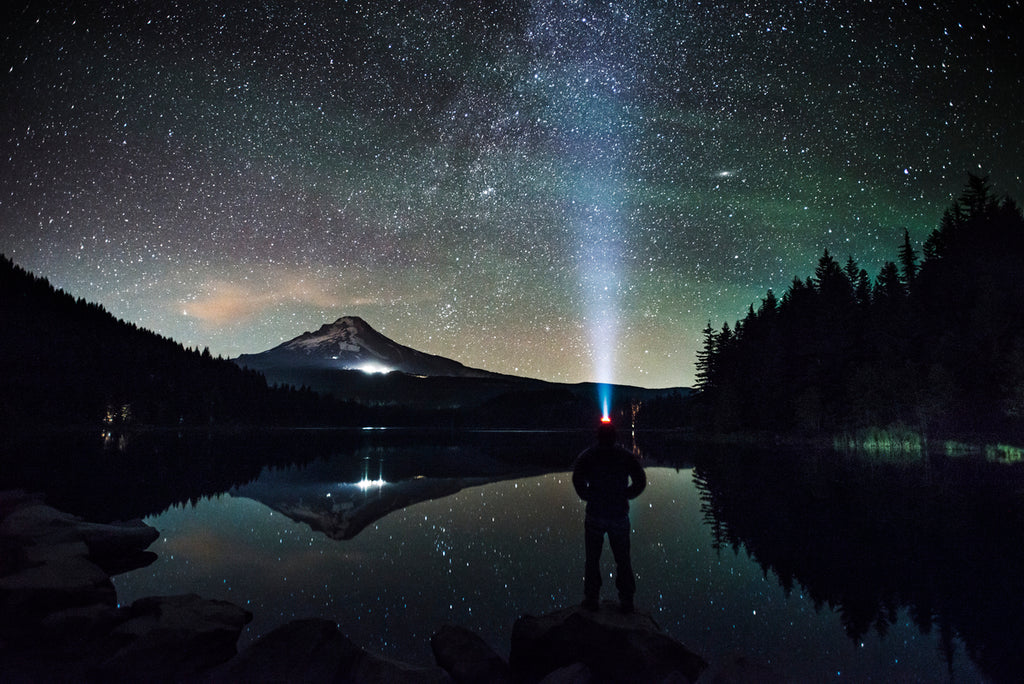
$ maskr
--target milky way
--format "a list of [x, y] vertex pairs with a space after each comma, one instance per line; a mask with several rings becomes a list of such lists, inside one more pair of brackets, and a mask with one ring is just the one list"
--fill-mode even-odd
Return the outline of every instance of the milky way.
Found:
[[39, 2], [8, 10], [1, 27], [3, 105], [0, 111], [0, 251], [55, 284], [143, 327], [225, 356], [261, 351], [342, 315], [359, 315], [394, 340], [477, 367], [560, 381], [595, 380], [604, 357], [614, 381], [654, 387], [692, 384], [694, 355], [704, 324], [738, 319], [771, 288], [780, 294], [794, 278], [808, 275], [825, 247], [842, 259], [850, 254], [873, 275], [895, 254], [905, 227], [919, 245], [972, 173], [989, 175], [997, 191], [1022, 199], [1021, 47], [1012, 29], [1022, 3], [788, 2], [532, 2], [242, 3], [103, 3], [104, 8]]

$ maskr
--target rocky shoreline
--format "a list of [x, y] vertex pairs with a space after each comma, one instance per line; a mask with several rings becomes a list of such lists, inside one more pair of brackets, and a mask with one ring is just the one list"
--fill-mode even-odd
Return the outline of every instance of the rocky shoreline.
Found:
[[0, 672], [6, 682], [66, 681], [173, 682], [284, 682], [621, 682], [717, 682], [772, 679], [771, 673], [738, 659], [715, 667], [663, 633], [650, 617], [639, 613], [621, 614], [610, 604], [593, 611], [571, 606], [540, 617], [523, 616], [514, 623], [508, 663], [473, 632], [456, 625], [442, 625], [430, 638], [436, 666], [415, 667], [372, 654], [350, 641], [333, 621], [321, 619], [296, 620], [270, 632], [238, 653], [236, 641], [253, 614], [231, 603], [190, 595], [143, 598], [128, 606], [119, 606], [111, 576], [152, 563], [156, 556], [145, 549], [160, 535], [140, 520], [110, 524], [91, 523], [48, 506], [40, 496], [18, 491], [0, 492]]

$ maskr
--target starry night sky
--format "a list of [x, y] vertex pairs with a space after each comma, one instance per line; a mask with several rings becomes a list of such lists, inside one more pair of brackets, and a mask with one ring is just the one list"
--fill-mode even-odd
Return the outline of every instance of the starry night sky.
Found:
[[143, 327], [225, 356], [261, 351], [343, 315], [358, 315], [393, 340], [473, 366], [558, 381], [606, 380], [655, 387], [692, 384], [694, 356], [705, 324], [736, 320], [771, 287], [780, 295], [795, 276], [806, 277], [826, 247], [842, 261], [850, 254], [874, 277], [884, 260], [894, 259], [905, 227], [919, 246], [971, 173], [989, 175], [996, 191], [1022, 199], [1024, 123], [1021, 42], [1012, 29], [1022, 2], [555, 2], [523, 2], [196, 3], [192, 2], [24, 3], [3, 13], [0, 54], [0, 252], [49, 281]]

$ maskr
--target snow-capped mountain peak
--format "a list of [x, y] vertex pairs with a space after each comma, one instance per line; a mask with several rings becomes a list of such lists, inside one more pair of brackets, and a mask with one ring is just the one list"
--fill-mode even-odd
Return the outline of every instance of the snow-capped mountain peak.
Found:
[[331, 354], [333, 351], [339, 354], [350, 353], [357, 353], [363, 350], [372, 351], [371, 347], [365, 339], [365, 331], [375, 332], [359, 317], [346, 316], [338, 319], [333, 323], [324, 325], [315, 332], [306, 332], [290, 341], [283, 344], [279, 348], [311, 355]]
[[445, 357], [424, 353], [397, 343], [375, 330], [358, 316], [342, 316], [332, 323], [323, 324], [316, 332], [306, 332], [269, 350], [256, 354], [244, 354], [237, 359], [238, 364], [260, 370], [291, 367], [310, 367], [363, 370], [369, 372], [399, 371], [413, 375], [476, 377], [489, 377], [497, 375], [483, 370], [469, 368], [458, 362]]

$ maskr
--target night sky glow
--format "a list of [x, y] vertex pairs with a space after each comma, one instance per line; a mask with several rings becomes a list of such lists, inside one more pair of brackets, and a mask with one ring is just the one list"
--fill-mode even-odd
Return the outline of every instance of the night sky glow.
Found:
[[795, 276], [806, 277], [825, 247], [843, 261], [850, 254], [874, 277], [884, 260], [894, 258], [905, 227], [919, 246], [971, 173], [989, 174], [996, 190], [1021, 199], [1024, 73], [1016, 27], [1022, 2], [553, 2], [252, 3], [210, 2], [17, 3], [0, 24], [3, 105], [0, 114], [0, 251], [51, 282], [143, 327], [225, 356], [261, 351], [344, 315], [357, 315], [400, 343], [486, 369], [560, 381], [601, 380], [655, 387], [693, 384], [693, 359], [705, 324], [736, 320], [770, 288], [781, 294]]

